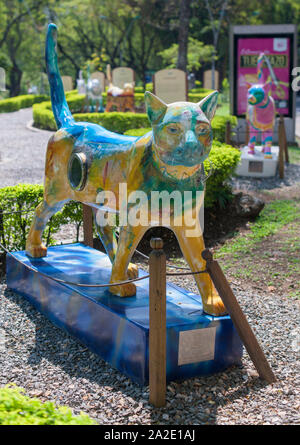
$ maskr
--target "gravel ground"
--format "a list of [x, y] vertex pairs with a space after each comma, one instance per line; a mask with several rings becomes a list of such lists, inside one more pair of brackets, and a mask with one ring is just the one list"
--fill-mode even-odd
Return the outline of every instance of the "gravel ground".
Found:
[[0, 113], [0, 187], [16, 185], [18, 183], [24, 183], [43, 184], [45, 156], [48, 141], [52, 133], [48, 131], [32, 131], [26, 128], [26, 124], [32, 119], [32, 108], [29, 108], [10, 113]]
[[[102, 424], [170, 424], [181, 425], [214, 424], [300, 424], [299, 410], [300, 406], [299, 395], [300, 378], [299, 373], [299, 309], [297, 301], [266, 294], [263, 300], [258, 295], [241, 292], [237, 287], [233, 289], [251, 325], [255, 332], [278, 379], [276, 383], [267, 385], [259, 379], [251, 361], [245, 352], [243, 358], [243, 367], [235, 367], [213, 376], [169, 383], [167, 390], [167, 406], [160, 409], [153, 408], [148, 401], [148, 388], [137, 386], [63, 331], [55, 327], [24, 299], [8, 290], [4, 281], [0, 285], [1, 300], [0, 313], [0, 332], [2, 339], [0, 343], [0, 387], [11, 381], [25, 388], [28, 395], [69, 405], [75, 414], [83, 410]], [[173, 281], [195, 292], [195, 287], [189, 279]], [[298, 348], [296, 343], [298, 334]]]
[[300, 164], [285, 164], [284, 178], [282, 179], [279, 178], [278, 171], [275, 177], [267, 178], [261, 178], [239, 177], [233, 177], [231, 181], [234, 190], [244, 191], [265, 190], [271, 190], [275, 188], [281, 188], [295, 185], [300, 183]]

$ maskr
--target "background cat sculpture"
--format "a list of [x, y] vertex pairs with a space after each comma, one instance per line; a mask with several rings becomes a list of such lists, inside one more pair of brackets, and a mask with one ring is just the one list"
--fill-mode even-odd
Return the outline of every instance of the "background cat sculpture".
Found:
[[[127, 198], [131, 192], [142, 191], [147, 195], [146, 210], [150, 211], [151, 191], [190, 192], [190, 197], [184, 208], [190, 215], [195, 214], [192, 225], [184, 218], [181, 225], [177, 225], [174, 202], [170, 207], [169, 212], [172, 217], [169, 227], [175, 232], [183, 253], [192, 271], [204, 270], [205, 266], [201, 253], [205, 248], [198, 215], [204, 199], [203, 162], [210, 152], [212, 141], [212, 132], [210, 122], [214, 115], [217, 104], [217, 92], [212, 93], [198, 103], [179, 102], [168, 105], [149, 92], [145, 93], [146, 110], [153, 130], [139, 138], [121, 135], [108, 131], [99, 125], [83, 122], [75, 122], [67, 105], [57, 64], [56, 43], [56, 25], [50, 24], [48, 28], [46, 47], [46, 62], [51, 94], [53, 112], [59, 130], [50, 138], [46, 155], [44, 201], [37, 207], [26, 245], [26, 252], [33, 257], [45, 257], [48, 251], [42, 243], [42, 233], [49, 218], [71, 199], [102, 209], [97, 198], [100, 191], [108, 191], [118, 197], [115, 210], [120, 211], [125, 201], [127, 215], [132, 207]], [[151, 222], [144, 224], [133, 224], [129, 222], [120, 226], [119, 240], [115, 235], [115, 227], [98, 223], [97, 227], [99, 235], [112, 264], [111, 283], [117, 283], [137, 276], [137, 269], [130, 260], [140, 240], [154, 220], [156, 225], [162, 225], [162, 213], [167, 210], [158, 208]], [[197, 274], [195, 278], [202, 298], [204, 309], [208, 314], [219, 315], [225, 312], [225, 308], [211, 281], [208, 274]], [[112, 286], [109, 291], [122, 297], [135, 295], [136, 289], [133, 283]], [[126, 183], [127, 196], [120, 199], [118, 186]], [[201, 201], [194, 198], [200, 191]], [[187, 231], [195, 234], [187, 237]]]
[[249, 149], [248, 154], [255, 154], [254, 150], [258, 137], [258, 133], [261, 133], [262, 150], [265, 158], [272, 158], [271, 147], [272, 147], [273, 131], [275, 120], [275, 105], [274, 100], [270, 95], [272, 84], [272, 80], [268, 79], [265, 83], [263, 79], [263, 69], [266, 57], [264, 53], [261, 53], [258, 58], [257, 65], [257, 72], [259, 83], [252, 85], [248, 83], [248, 94], [247, 119], [249, 126], [249, 141], [248, 145]]

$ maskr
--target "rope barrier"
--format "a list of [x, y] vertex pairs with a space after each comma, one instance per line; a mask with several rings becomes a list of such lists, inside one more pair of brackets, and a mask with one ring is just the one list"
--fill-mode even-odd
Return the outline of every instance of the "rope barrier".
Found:
[[[76, 286], [80, 287], [95, 288], [111, 287], [131, 283], [149, 278], [150, 274], [145, 275], [145, 276], [132, 279], [115, 283], [96, 284], [80, 283], [72, 282], [65, 280], [53, 277], [35, 269], [17, 258], [16, 256], [0, 243], [0, 247], [9, 255], [28, 269], [45, 277], [59, 283]], [[202, 271], [191, 272], [181, 273], [166, 273], [166, 276], [179, 276], [194, 275], [208, 272], [204, 270]]]

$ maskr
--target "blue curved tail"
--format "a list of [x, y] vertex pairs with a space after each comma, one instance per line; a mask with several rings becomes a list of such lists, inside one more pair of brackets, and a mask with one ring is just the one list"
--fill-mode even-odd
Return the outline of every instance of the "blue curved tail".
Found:
[[59, 72], [57, 58], [57, 29], [56, 25], [51, 23], [48, 26], [46, 41], [46, 49], [45, 56], [47, 73], [50, 86], [52, 109], [58, 129], [69, 126], [74, 124], [74, 121], [66, 100], [62, 80]]

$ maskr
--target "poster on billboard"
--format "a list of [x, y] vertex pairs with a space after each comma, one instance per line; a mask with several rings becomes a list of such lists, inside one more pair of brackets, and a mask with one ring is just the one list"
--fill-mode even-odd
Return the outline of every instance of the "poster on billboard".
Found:
[[272, 87], [270, 93], [274, 99], [277, 113], [289, 118], [293, 117], [294, 109], [294, 96], [291, 87], [292, 80], [291, 76], [291, 72], [294, 66], [294, 61], [295, 47], [294, 43], [295, 35], [295, 29], [294, 25], [263, 25], [259, 26], [234, 26], [231, 31], [231, 111], [237, 116], [241, 118], [245, 116], [247, 105], [247, 92], [249, 84], [262, 83], [258, 80], [257, 65], [257, 59], [262, 52], [268, 59], [272, 68], [272, 74], [266, 64], [264, 70], [264, 81], [272, 80]]
[[[284, 115], [289, 115], [290, 89], [291, 53], [290, 55], [291, 42], [289, 37], [276, 37], [272, 38], [239, 38], [237, 42], [237, 115], [244, 115], [247, 107], [247, 83], [254, 84], [259, 83], [257, 75], [257, 58], [262, 51], [267, 57], [272, 67], [277, 80], [277, 85], [272, 81], [271, 95], [274, 99], [277, 112]], [[267, 67], [264, 70], [266, 80], [269, 76], [272, 79]]]

